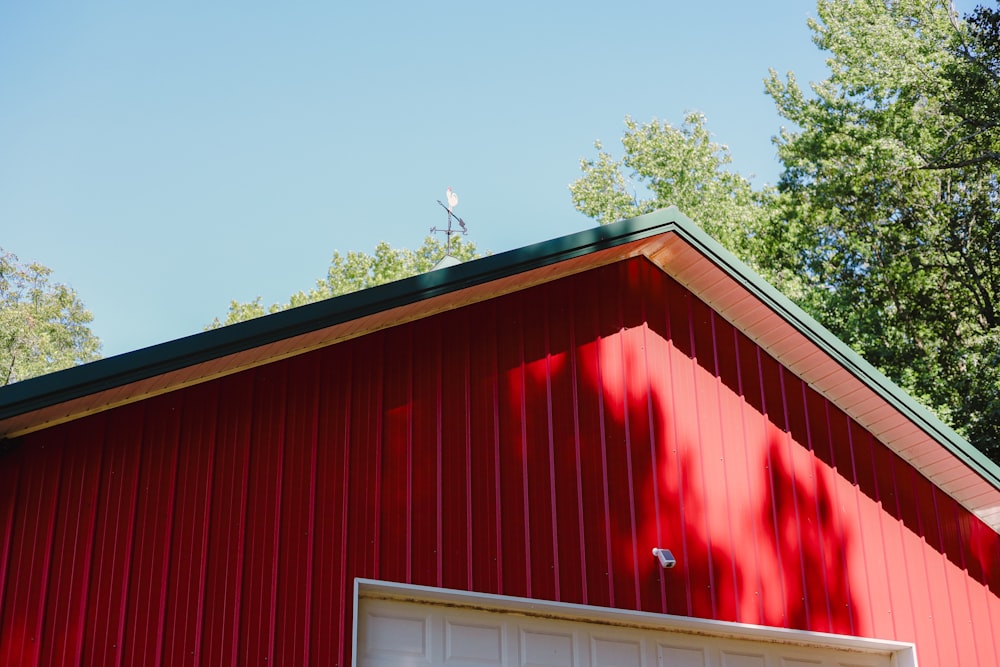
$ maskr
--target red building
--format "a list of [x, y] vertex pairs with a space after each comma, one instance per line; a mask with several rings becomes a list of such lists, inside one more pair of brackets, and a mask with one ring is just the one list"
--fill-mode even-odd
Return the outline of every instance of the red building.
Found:
[[[0, 665], [396, 665], [646, 667], [681, 665], [1000, 665], [1000, 470], [672, 209], [0, 388]], [[653, 548], [670, 549], [677, 567], [662, 568]]]

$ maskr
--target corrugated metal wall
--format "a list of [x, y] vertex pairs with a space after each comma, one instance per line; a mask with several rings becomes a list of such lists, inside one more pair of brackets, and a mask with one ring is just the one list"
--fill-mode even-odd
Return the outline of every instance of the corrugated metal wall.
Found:
[[[486, 592], [914, 641], [922, 665], [995, 665], [1000, 663], [1000, 539], [651, 264], [635, 259], [32, 434], [0, 457], [0, 665], [290, 665], [349, 664], [352, 581], [358, 576]], [[675, 570], [659, 570], [650, 552], [653, 546], [670, 547], [681, 561]]]

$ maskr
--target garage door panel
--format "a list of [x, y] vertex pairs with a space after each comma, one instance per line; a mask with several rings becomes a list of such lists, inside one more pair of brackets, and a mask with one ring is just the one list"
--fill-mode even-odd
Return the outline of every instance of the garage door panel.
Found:
[[752, 654], [734, 653], [724, 650], [720, 652], [720, 663], [722, 667], [768, 667], [766, 656], [762, 654]]
[[426, 615], [406, 614], [367, 613], [366, 618], [366, 633], [365, 652], [366, 657], [391, 659], [403, 657], [429, 664], [431, 660], [429, 648], [431, 640], [430, 620]]
[[445, 625], [445, 637], [444, 654], [445, 662], [451, 667], [458, 667], [466, 665], [481, 667], [485, 665], [503, 665], [505, 661], [506, 629], [504, 623], [470, 623], [447, 618]]
[[658, 644], [657, 649], [658, 667], [707, 667], [708, 662], [706, 650], [703, 648]]
[[781, 667], [824, 667], [823, 662], [816, 660], [810, 660], [794, 659], [782, 658], [780, 662]]
[[624, 640], [599, 637], [591, 637], [590, 647], [591, 667], [644, 667], [643, 660], [643, 649], [642, 642], [634, 639]]
[[541, 632], [527, 629], [522, 627], [520, 633], [521, 660], [520, 667], [576, 667], [576, 661], [574, 657], [574, 637], [572, 632]]

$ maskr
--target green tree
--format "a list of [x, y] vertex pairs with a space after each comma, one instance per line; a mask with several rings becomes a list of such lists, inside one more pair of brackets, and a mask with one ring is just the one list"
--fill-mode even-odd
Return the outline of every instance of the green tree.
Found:
[[953, 92], [945, 102], [947, 110], [959, 118], [959, 123], [950, 130], [939, 152], [931, 157], [928, 167], [942, 169], [980, 165], [995, 168], [1000, 167], [1000, 13], [999, 9], [980, 6], [967, 17], [964, 24], [954, 22], [958, 38], [957, 57], [945, 64], [944, 72]]
[[615, 159], [598, 140], [595, 144], [598, 154], [595, 160], [582, 159], [580, 164], [583, 175], [570, 186], [573, 203], [579, 211], [603, 224], [673, 205], [700, 223], [705, 229], [744, 259], [753, 262], [756, 242], [767, 218], [773, 192], [768, 189], [755, 190], [749, 180], [727, 168], [732, 160], [727, 146], [713, 142], [704, 116], [698, 113], [688, 113], [679, 128], [656, 120], [641, 125], [629, 117], [625, 118], [625, 133], [621, 141], [624, 152], [622, 159]]
[[93, 319], [73, 290], [65, 285], [50, 282], [51, 269], [38, 263], [22, 264], [15, 255], [0, 249], [0, 386], [98, 359], [100, 355], [100, 342], [88, 325]]
[[809, 22], [817, 46], [828, 53], [829, 76], [804, 91], [791, 72], [784, 78], [772, 71], [764, 86], [788, 125], [775, 139], [784, 169], [777, 190], [754, 190], [747, 180], [727, 170], [729, 155], [725, 147], [713, 142], [700, 115], [690, 114], [678, 129], [655, 121], [644, 126], [627, 119], [621, 161], [599, 148], [598, 158], [580, 163], [584, 175], [570, 187], [576, 207], [602, 224], [674, 203], [894, 380], [996, 460], [1000, 461], [1000, 184], [1000, 15], [982, 6], [962, 21], [944, 0], [818, 0], [817, 19]]
[[781, 115], [792, 124], [776, 139], [784, 170], [779, 186], [781, 217], [804, 235], [798, 241], [799, 272], [814, 286], [807, 304], [821, 321], [912, 394], [930, 406], [987, 454], [1000, 461], [1000, 332], [997, 309], [1000, 292], [1000, 194], [996, 160], [992, 158], [996, 123], [995, 59], [990, 69], [982, 53], [997, 46], [977, 43], [977, 33], [952, 13], [948, 2], [926, 0], [820, 0], [817, 20], [810, 23], [816, 44], [829, 53], [830, 75], [805, 93], [790, 73], [784, 80], [773, 71], [765, 84]]
[[[212, 329], [367, 288], [408, 277], [431, 270], [446, 254], [446, 243], [436, 238], [428, 236], [417, 250], [394, 248], [384, 241], [379, 243], [372, 254], [350, 251], [343, 255], [335, 251], [325, 279], [318, 280], [312, 289], [292, 294], [288, 303], [265, 306], [259, 296], [251, 302], [232, 301], [224, 321], [217, 318], [206, 328]], [[466, 261], [481, 256], [474, 244], [457, 237], [452, 240], [450, 255], [459, 260]]]

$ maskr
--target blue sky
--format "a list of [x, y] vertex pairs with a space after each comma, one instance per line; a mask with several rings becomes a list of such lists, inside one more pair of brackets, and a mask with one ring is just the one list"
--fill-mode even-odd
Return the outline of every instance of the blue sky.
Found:
[[230, 299], [279, 302], [325, 275], [333, 251], [372, 250], [380, 239], [400, 247], [417, 247], [432, 226], [446, 222], [437, 201], [450, 185], [461, 197], [457, 211], [470, 226], [469, 238], [482, 249], [498, 252], [583, 229], [593, 223], [573, 209], [567, 187], [579, 174], [579, 159], [594, 156], [594, 139], [617, 150], [625, 116], [679, 123], [687, 110], [701, 110], [717, 140], [731, 147], [736, 170], [773, 184], [779, 171], [771, 139], [781, 124], [761, 84], [769, 68], [795, 71], [801, 82], [823, 78], [823, 56], [812, 43], [806, 21], [815, 8], [807, 1], [613, 3], [409, 3], [95, 2], [82, 3], [10, 2], [0, 4], [0, 247], [53, 268], [55, 279], [73, 286], [94, 315], [93, 327], [108, 356], [191, 334], [226, 312]]

